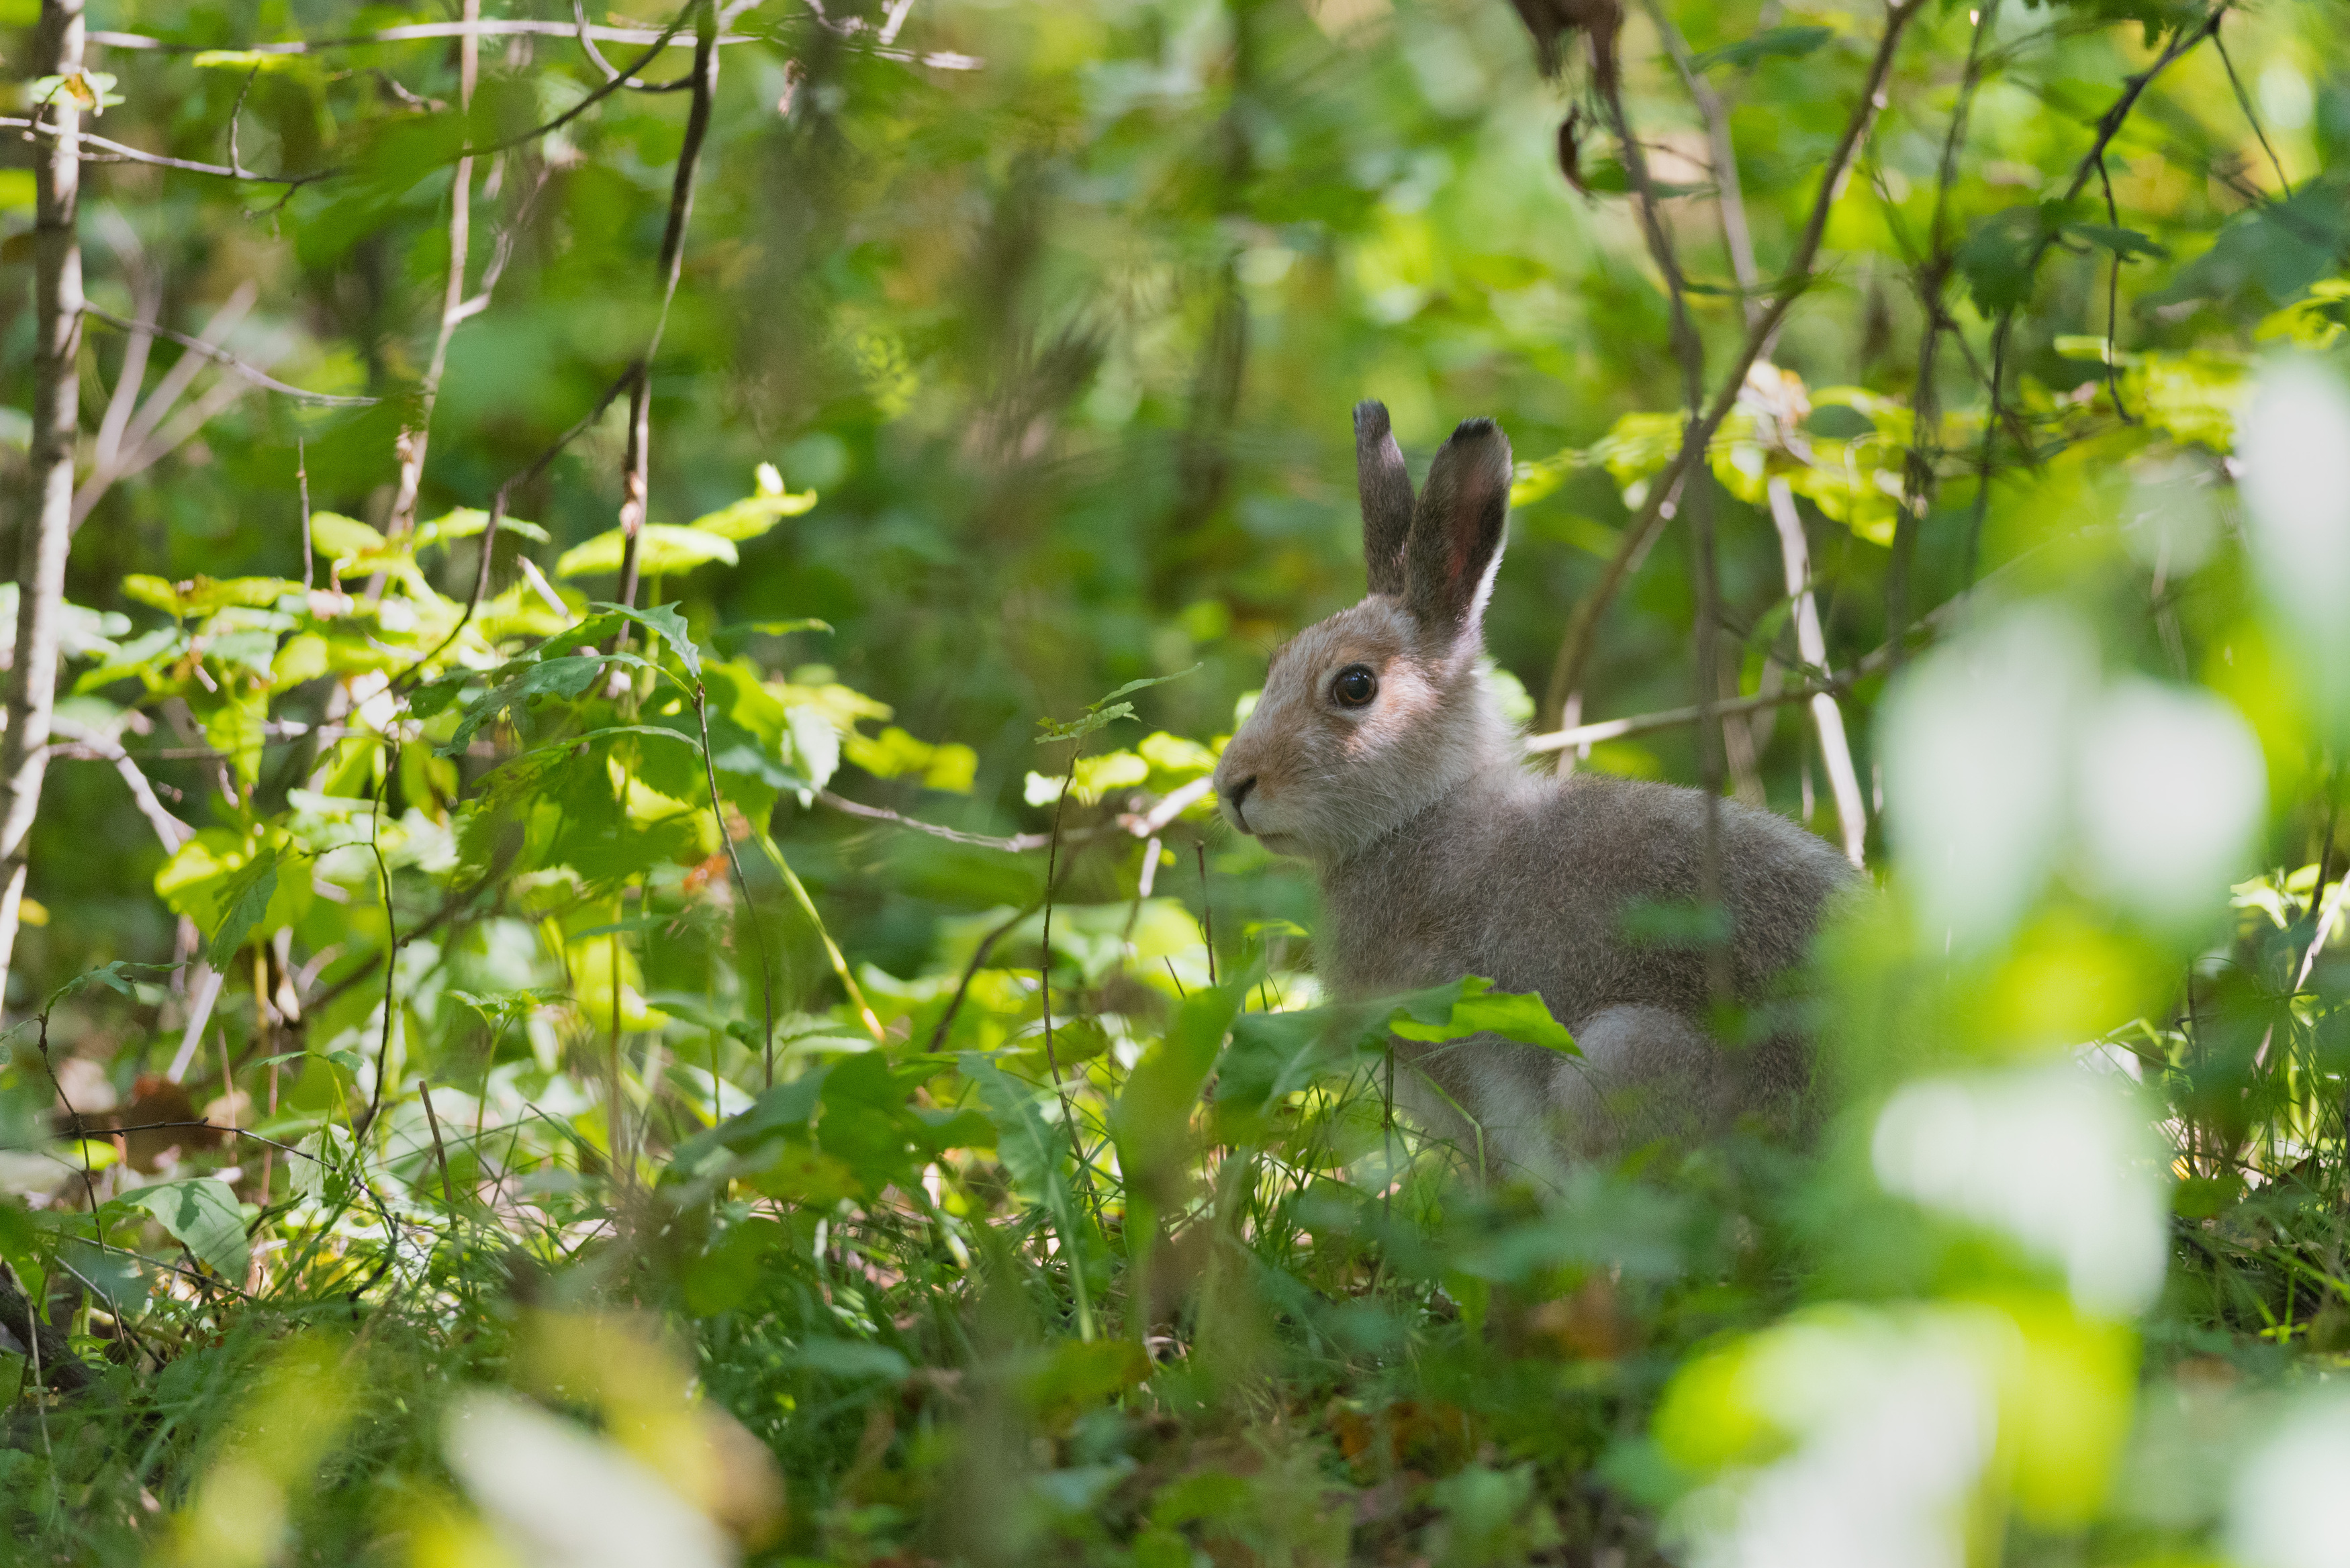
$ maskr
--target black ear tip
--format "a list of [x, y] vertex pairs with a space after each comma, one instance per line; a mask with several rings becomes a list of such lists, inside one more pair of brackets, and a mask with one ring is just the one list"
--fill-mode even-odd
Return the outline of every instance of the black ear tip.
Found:
[[1367, 433], [1375, 436], [1384, 433], [1389, 427], [1388, 413], [1384, 404], [1378, 400], [1367, 399], [1357, 403], [1352, 410], [1355, 428], [1358, 433]]
[[1491, 418], [1479, 417], [1463, 421], [1456, 428], [1450, 439], [1451, 442], [1465, 445], [1491, 438], [1503, 438], [1498, 423]]

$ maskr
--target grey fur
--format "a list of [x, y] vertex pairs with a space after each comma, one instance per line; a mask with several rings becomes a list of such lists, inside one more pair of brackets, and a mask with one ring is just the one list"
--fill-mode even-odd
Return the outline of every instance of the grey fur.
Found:
[[[1215, 784], [1226, 820], [1315, 867], [1326, 910], [1318, 949], [1325, 981], [1340, 998], [1370, 997], [1482, 974], [1507, 992], [1537, 992], [1582, 1046], [1581, 1061], [1487, 1035], [1440, 1046], [1399, 1044], [1411, 1068], [1397, 1084], [1407, 1108], [1492, 1168], [1540, 1172], [1658, 1137], [1694, 1138], [1746, 1111], [1787, 1120], [1809, 1080], [1809, 1045], [1785, 1026], [1752, 1047], [1725, 1048], [1702, 1025], [1711, 1009], [1702, 947], [1633, 940], [1624, 920], [1639, 904], [1689, 904], [1698, 897], [1705, 798], [1695, 790], [1586, 774], [1563, 779], [1533, 773], [1478, 670], [1483, 601], [1500, 556], [1510, 469], [1507, 442], [1488, 421], [1464, 423], [1439, 454], [1412, 519], [1403, 593], [1379, 592], [1303, 632], [1275, 654], [1262, 699], [1221, 758]], [[1766, 1002], [1777, 976], [1802, 961], [1827, 902], [1856, 878], [1835, 847], [1781, 816], [1722, 801], [1721, 868], [1734, 992], [1745, 1003]], [[1358, 709], [1341, 704], [1332, 688], [1337, 673], [1360, 663], [1378, 676], [1377, 697]]]
[[1376, 400], [1365, 400], [1354, 408], [1359, 494], [1363, 518], [1365, 558], [1371, 592], [1399, 595], [1404, 591], [1403, 551], [1412, 525], [1415, 497], [1405, 462], [1391, 431], [1387, 408]]
[[1501, 552], [1512, 474], [1510, 445], [1494, 421], [1479, 418], [1462, 422], [1435, 455], [1413, 515], [1411, 531], [1405, 548], [1407, 607], [1430, 631], [1474, 632]]

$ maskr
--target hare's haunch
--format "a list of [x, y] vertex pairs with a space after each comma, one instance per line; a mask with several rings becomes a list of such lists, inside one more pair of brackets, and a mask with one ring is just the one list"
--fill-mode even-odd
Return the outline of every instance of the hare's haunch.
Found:
[[[1337, 995], [1364, 998], [1482, 974], [1507, 992], [1537, 992], [1582, 1047], [1580, 1061], [1489, 1036], [1409, 1052], [1397, 1091], [1408, 1108], [1486, 1166], [1543, 1169], [1660, 1137], [1696, 1137], [1747, 1110], [1784, 1119], [1808, 1081], [1808, 1046], [1790, 1027], [1748, 1047], [1722, 1046], [1700, 1022], [1711, 1012], [1705, 947], [1690, 936], [1627, 929], [1644, 908], [1687, 906], [1698, 897], [1706, 801], [1698, 791], [1582, 773], [1563, 779], [1534, 774], [1478, 670], [1483, 609], [1501, 556], [1512, 471], [1507, 440], [1491, 420], [1464, 421], [1437, 453], [1417, 501], [1383, 406], [1367, 401], [1354, 410], [1369, 591], [1363, 602], [1305, 630], [1274, 654], [1261, 700], [1222, 754], [1214, 783], [1231, 825], [1315, 866], [1326, 904], [1318, 962]], [[1775, 977], [1802, 961], [1827, 901], [1855, 877], [1832, 846], [1782, 817], [1724, 801], [1721, 812], [1720, 872], [1734, 992], [1742, 1002], [1763, 1001]]]

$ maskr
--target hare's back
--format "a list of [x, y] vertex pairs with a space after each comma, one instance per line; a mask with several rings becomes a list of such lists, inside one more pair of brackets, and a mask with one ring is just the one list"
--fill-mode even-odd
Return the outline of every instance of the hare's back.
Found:
[[[1695, 903], [1701, 888], [1706, 798], [1699, 790], [1583, 773], [1543, 794], [1519, 832], [1500, 846], [1495, 872], [1518, 883], [1521, 910], [1550, 913], [1548, 938], [1558, 946], [1557, 961], [1582, 973], [1606, 1002], [1703, 1002], [1702, 960], [1673, 911]], [[1804, 958], [1827, 900], [1856, 879], [1850, 867], [1829, 843], [1783, 816], [1726, 800], [1721, 803], [1721, 890], [1732, 924], [1733, 971], [1739, 991], [1751, 995]]]

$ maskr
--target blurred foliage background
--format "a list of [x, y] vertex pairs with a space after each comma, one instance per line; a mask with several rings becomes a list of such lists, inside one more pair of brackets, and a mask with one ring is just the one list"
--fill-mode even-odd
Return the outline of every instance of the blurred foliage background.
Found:
[[[82, 104], [80, 435], [59, 722], [6, 999], [0, 1250], [53, 1334], [16, 1334], [0, 1487], [16, 1548], [36, 1562], [2124, 1563], [2335, 1563], [2350, 1411], [2325, 1386], [2349, 1345], [2340, 766], [2350, 728], [2350, 28], [2336, 0], [1616, 5], [1608, 0], [695, 1], [680, 11], [94, 0], [81, 71], [60, 73], [36, 0], [0, 0], [0, 470], [9, 527], [32, 528], [36, 179], [52, 104]], [[1215, 826], [1200, 784], [1279, 640], [1361, 592], [1349, 406], [1379, 398], [1416, 471], [1460, 418], [1499, 419], [1520, 460], [1512, 538], [1486, 626], [1505, 700], [1572, 766], [1719, 786], [1852, 846], [1885, 890], [1823, 944], [1818, 1143], [1643, 1149], [1556, 1189], [1482, 1186], [1381, 1106], [1385, 1022], [1319, 1006], [1310, 879]], [[1458, 987], [1410, 1003], [1422, 1029], [1491, 1026]]]

